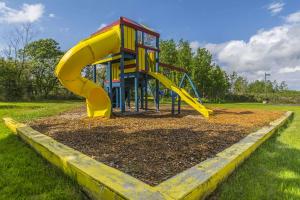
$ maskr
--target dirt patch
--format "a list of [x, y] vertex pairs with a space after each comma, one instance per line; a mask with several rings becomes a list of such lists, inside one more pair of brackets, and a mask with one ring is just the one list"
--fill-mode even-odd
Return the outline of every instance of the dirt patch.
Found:
[[95, 118], [91, 119], [86, 117], [84, 107], [55, 116], [38, 120], [30, 123], [33, 128], [52, 137], [60, 142], [84, 153], [112, 167], [116, 168], [137, 178], [151, 185], [156, 185], [176, 174], [201, 162], [208, 158], [212, 157], [221, 151], [235, 143], [251, 132], [277, 118], [281, 116], [283, 112], [273, 111], [230, 109], [214, 109], [214, 115], [208, 120], [203, 119], [198, 113], [185, 106], [182, 107], [182, 114], [173, 116], [170, 112], [170, 106], [162, 106], [160, 112], [151, 111], [138, 114], [120, 115], [116, 115], [110, 119]]

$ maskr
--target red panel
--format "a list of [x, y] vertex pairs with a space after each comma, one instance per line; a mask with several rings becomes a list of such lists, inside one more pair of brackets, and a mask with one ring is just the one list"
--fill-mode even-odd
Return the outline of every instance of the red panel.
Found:
[[[120, 82], [120, 80], [112, 80], [113, 84], [114, 83]], [[106, 80], [103, 82], [107, 83], [110, 81]]]
[[131, 54], [136, 54], [136, 51], [130, 49], [124, 48], [120, 50], [123, 50], [124, 52], [133, 53]]
[[169, 68], [169, 69], [181, 72], [187, 72], [187, 70], [183, 69], [185, 68], [179, 67], [178, 67], [171, 65], [163, 63], [159, 63], [160, 66], [163, 67]]
[[112, 27], [116, 25], [121, 24], [121, 23], [127, 26], [135, 29], [146, 33], [157, 37], [160, 37], [160, 34], [149, 29], [135, 22], [134, 21], [124, 17], [120, 17], [120, 19], [99, 30], [92, 34], [90, 35], [93, 36], [94, 36], [104, 32], [108, 30]]
[[131, 65], [126, 65], [125, 64], [124, 69], [135, 68], [136, 66], [136, 64], [129, 64]]

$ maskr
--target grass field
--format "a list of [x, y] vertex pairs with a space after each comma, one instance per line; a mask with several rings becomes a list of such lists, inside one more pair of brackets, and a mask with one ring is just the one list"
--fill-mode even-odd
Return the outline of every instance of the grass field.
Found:
[[[211, 106], [215, 107], [238, 108], [270, 109], [279, 110], [290, 110], [295, 112], [295, 116], [294, 120], [287, 129], [276, 135], [265, 143], [243, 164], [237, 170], [227, 181], [223, 183], [214, 196], [220, 199], [300, 199], [300, 111], [300, 106], [279, 106], [256, 104], [220, 104]], [[29, 146], [25, 144], [16, 136], [11, 133], [1, 121], [0, 126], [0, 199], [83, 199], [84, 197], [75, 183], [45, 161], [32, 150]], [[65, 110], [76, 107], [83, 104], [78, 102], [35, 102], [33, 103], [0, 103], [0, 118], [7, 116], [12, 117], [20, 121], [27, 121], [36, 118], [56, 114]]]
[[[59, 170], [49, 164], [37, 154], [26, 144], [8, 130], [2, 121], [0, 124], [0, 199], [6, 200], [15, 199], [79, 199], [83, 199], [83, 196], [76, 184], [68, 178]], [[0, 103], [0, 118], [7, 116], [10, 116], [21, 121], [26, 121], [31, 119], [55, 114], [79, 105], [81, 104], [75, 102], [61, 103], [54, 102], [50, 103], [44, 103]]]
[[300, 199], [300, 115], [300, 106], [267, 105], [257, 104], [225, 104], [221, 107], [235, 108], [234, 107], [269, 109], [282, 110], [290, 110], [295, 112], [295, 116], [293, 122], [284, 130], [278, 134], [275, 135], [263, 144], [247, 161], [242, 164], [226, 182], [219, 187], [216, 196], [220, 199], [252, 199], [290, 199]]

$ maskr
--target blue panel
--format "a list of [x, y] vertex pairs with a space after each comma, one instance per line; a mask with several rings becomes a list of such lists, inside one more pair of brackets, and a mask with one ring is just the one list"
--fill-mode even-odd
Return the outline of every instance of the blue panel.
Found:
[[97, 80], [96, 67], [96, 65], [94, 65], [93, 68], [93, 80], [96, 84]]

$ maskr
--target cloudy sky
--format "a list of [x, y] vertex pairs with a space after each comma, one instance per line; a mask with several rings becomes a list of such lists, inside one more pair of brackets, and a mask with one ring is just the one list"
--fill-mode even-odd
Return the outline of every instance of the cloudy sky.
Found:
[[15, 28], [23, 23], [32, 23], [37, 33], [36, 38], [50, 37], [56, 39], [65, 51], [80, 40], [121, 16], [125, 16], [151, 27], [160, 32], [163, 39], [173, 38], [177, 40], [181, 38], [189, 40], [193, 49], [200, 47], [206, 47], [213, 53], [214, 61], [230, 72], [234, 70], [245, 76], [250, 80], [262, 79], [265, 72], [271, 73], [270, 79], [280, 81], [286, 81], [291, 89], [300, 90], [300, 0], [252, 0], [246, 1], [228, 0], [224, 1], [216, 0], [204, 0], [200, 1], [184, 0], [166, 0], [162, 1], [156, 0], [148, 1], [130, 0], [126, 1], [106, 0], [39, 0], [0, 0], [0, 49], [5, 47], [7, 38]]

